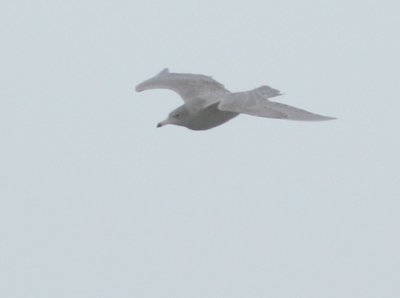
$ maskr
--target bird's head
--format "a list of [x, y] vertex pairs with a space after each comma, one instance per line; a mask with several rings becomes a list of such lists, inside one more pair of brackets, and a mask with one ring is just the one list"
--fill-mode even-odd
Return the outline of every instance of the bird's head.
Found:
[[190, 120], [189, 113], [186, 107], [185, 106], [181, 106], [169, 113], [168, 118], [163, 121], [159, 122], [156, 127], [161, 127], [165, 125], [170, 124], [182, 126], [187, 126]]

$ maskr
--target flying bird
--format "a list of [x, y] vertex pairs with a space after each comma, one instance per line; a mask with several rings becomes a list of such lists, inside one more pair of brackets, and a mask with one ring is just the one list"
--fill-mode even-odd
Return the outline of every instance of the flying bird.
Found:
[[307, 121], [318, 121], [331, 120], [336, 118], [316, 114], [297, 108], [270, 100], [272, 98], [281, 95], [280, 91], [267, 86], [262, 86], [249, 91], [239, 92], [229, 92], [223, 85], [212, 78], [201, 74], [177, 73], [172, 73], [166, 68], [153, 77], [141, 83], [136, 86], [136, 92], [153, 89], [169, 89], [177, 93], [183, 99], [184, 104], [172, 111], [165, 120], [157, 124], [157, 128], [169, 124], [182, 126], [192, 130], [206, 130], [220, 125], [232, 119], [240, 114], [245, 114], [262, 117], [280, 119]]

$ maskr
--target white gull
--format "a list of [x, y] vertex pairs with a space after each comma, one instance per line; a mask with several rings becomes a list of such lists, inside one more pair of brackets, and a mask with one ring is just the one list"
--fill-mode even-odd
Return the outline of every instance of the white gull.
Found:
[[336, 118], [316, 114], [284, 104], [269, 100], [270, 98], [281, 95], [280, 91], [267, 86], [262, 86], [252, 90], [243, 92], [230, 92], [221, 84], [212, 78], [208, 76], [198, 74], [180, 73], [171, 73], [168, 69], [164, 69], [157, 75], [141, 83], [136, 86], [136, 92], [153, 89], [169, 89], [179, 94], [183, 100], [184, 104], [171, 112], [166, 120], [159, 122], [157, 127], [172, 124], [186, 127], [193, 130], [204, 130], [212, 128], [222, 124], [241, 114], [245, 114], [262, 117], [280, 119], [306, 121], [318, 121], [331, 120]]

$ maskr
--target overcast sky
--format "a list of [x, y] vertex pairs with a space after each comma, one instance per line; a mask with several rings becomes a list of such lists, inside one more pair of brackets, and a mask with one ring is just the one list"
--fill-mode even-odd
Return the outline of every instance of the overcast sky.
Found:
[[[400, 77], [400, 4], [395, 0], [277, 1], [186, 1], [2, 0], [0, 8], [0, 296], [10, 298], [81, 298], [129, 297], [214, 298], [270, 297], [287, 298], [400, 297], [400, 182], [399, 99]], [[136, 84], [154, 75], [166, 66], [173, 72], [187, 72], [211, 75], [232, 91], [246, 90], [267, 84], [285, 93], [276, 100], [317, 113], [339, 118], [334, 121], [308, 123], [241, 116], [212, 130], [198, 132], [175, 126], [155, 127], [173, 109], [182, 103], [178, 96], [166, 90], [138, 93], [133, 90]]]

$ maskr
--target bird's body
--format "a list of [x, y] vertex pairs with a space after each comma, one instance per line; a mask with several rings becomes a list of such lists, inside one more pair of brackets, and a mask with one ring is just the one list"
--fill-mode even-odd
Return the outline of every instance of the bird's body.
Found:
[[170, 73], [167, 68], [154, 77], [143, 82], [136, 87], [136, 91], [140, 92], [145, 90], [154, 89], [169, 89], [177, 93], [182, 97], [184, 104], [170, 113], [168, 118], [158, 124], [158, 127], [168, 124], [180, 125], [193, 130], [206, 130], [220, 125], [228, 121], [242, 113], [250, 115], [270, 118], [294, 120], [309, 121], [315, 121], [330, 120], [335, 118], [328, 117], [316, 114], [280, 103], [271, 101], [268, 99], [282, 94], [279, 91], [268, 86], [263, 86], [249, 91], [233, 93], [229, 91], [221, 84], [210, 77], [196, 74]]
[[190, 117], [190, 121], [184, 123], [187, 128], [194, 130], [206, 130], [220, 125], [230, 120], [239, 115], [239, 113], [230, 112], [226, 111], [222, 111], [218, 109], [218, 103], [214, 103], [202, 109], [195, 112], [196, 113], [191, 113]]

